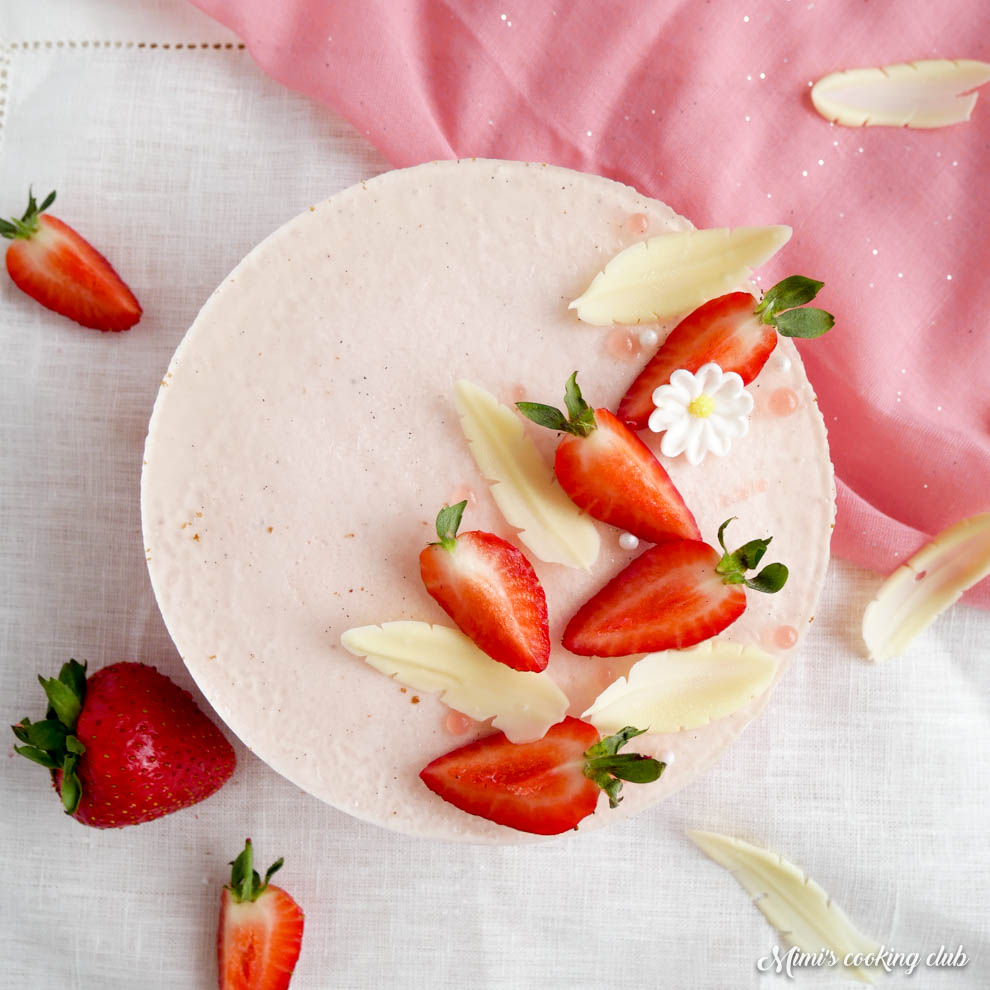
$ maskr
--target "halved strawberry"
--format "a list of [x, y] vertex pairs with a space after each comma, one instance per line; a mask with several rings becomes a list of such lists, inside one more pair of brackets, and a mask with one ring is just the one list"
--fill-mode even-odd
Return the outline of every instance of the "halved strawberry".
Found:
[[85, 326], [105, 331], [126, 331], [140, 320], [142, 309], [136, 298], [107, 260], [73, 229], [57, 218], [43, 213], [56, 199], [53, 190], [39, 207], [30, 192], [28, 208], [20, 219], [0, 220], [0, 236], [14, 241], [6, 252], [6, 267], [13, 281], [25, 292], [44, 306]]
[[583, 399], [574, 372], [566, 384], [565, 395], [568, 417], [556, 408], [533, 402], [518, 402], [517, 407], [526, 417], [539, 424], [566, 434], [558, 445], [555, 456], [555, 474], [562, 488], [573, 502], [593, 517], [654, 543], [672, 539], [700, 539], [700, 532], [693, 516], [665, 470], [649, 448], [607, 409], [592, 409]]
[[547, 666], [550, 650], [548, 615], [545, 593], [529, 561], [516, 547], [496, 535], [480, 531], [471, 531], [458, 536], [457, 532], [467, 501], [441, 509], [435, 524], [439, 541], [428, 545], [420, 554], [421, 575], [427, 590], [459, 627], [477, 646], [494, 659], [520, 671], [543, 671]]
[[270, 878], [283, 864], [281, 857], [269, 868], [263, 882], [253, 867], [252, 844], [248, 838], [245, 848], [233, 862], [231, 883], [222, 890], [217, 940], [219, 990], [286, 990], [300, 952], [304, 923], [303, 911], [286, 891], [269, 883]]
[[644, 783], [658, 779], [666, 765], [644, 755], [617, 752], [631, 738], [645, 731], [629, 727], [602, 741], [595, 727], [570, 716], [548, 730], [540, 741], [513, 745], [501, 732], [483, 738], [437, 758], [421, 771], [420, 778], [435, 794], [464, 811], [521, 831], [545, 835], [559, 834], [577, 826], [580, 821], [595, 811], [601, 789], [605, 791], [613, 808], [620, 802], [621, 781]]
[[706, 364], [715, 362], [723, 372], [736, 372], [747, 385], [757, 376], [776, 346], [778, 332], [785, 336], [808, 338], [820, 336], [829, 330], [834, 322], [832, 315], [818, 309], [796, 309], [815, 298], [823, 283], [801, 276], [791, 276], [772, 287], [759, 302], [748, 292], [735, 292], [706, 302], [681, 321], [672, 331], [632, 384], [617, 408], [618, 418], [633, 430], [644, 430], [654, 407], [652, 396], [657, 387], [668, 384], [674, 371], [683, 368], [693, 373]]
[[561, 642], [571, 652], [585, 656], [612, 657], [689, 647], [717, 635], [743, 614], [746, 604], [744, 586], [770, 594], [779, 590], [787, 580], [787, 568], [781, 563], [770, 564], [752, 579], [745, 578], [745, 571], [758, 566], [772, 538], [751, 541], [732, 553], [724, 549], [723, 534], [729, 519], [719, 528], [718, 537], [723, 553], [700, 541], [672, 541], [650, 548], [631, 563], [582, 606], [567, 625]]

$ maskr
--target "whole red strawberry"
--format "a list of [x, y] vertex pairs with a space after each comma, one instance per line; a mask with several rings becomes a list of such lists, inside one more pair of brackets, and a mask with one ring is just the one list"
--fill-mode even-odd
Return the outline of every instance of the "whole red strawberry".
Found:
[[233, 774], [236, 755], [227, 740], [197, 706], [191, 695], [151, 666], [125, 661], [102, 668], [87, 679], [85, 665], [72, 660], [63, 666], [57, 679], [39, 678], [50, 703], [45, 720], [32, 723], [27, 717], [11, 728], [24, 745], [15, 747], [17, 752], [49, 769], [67, 813], [82, 823], [99, 828], [120, 827], [150, 821], [199, 802], [218, 790]]
[[126, 331], [140, 320], [143, 311], [137, 299], [106, 259], [72, 228], [57, 218], [43, 212], [56, 200], [54, 191], [38, 206], [31, 192], [27, 209], [20, 219], [0, 220], [0, 236], [13, 241], [6, 254], [6, 267], [15, 284], [42, 305], [69, 318], [82, 325], [103, 331]]

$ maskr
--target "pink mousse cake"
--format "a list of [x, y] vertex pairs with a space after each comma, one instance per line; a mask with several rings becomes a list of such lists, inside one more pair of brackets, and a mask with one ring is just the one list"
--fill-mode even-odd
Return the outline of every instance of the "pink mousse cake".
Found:
[[[576, 369], [587, 401], [613, 409], [654, 349], [639, 345], [643, 327], [613, 328], [583, 325], [568, 306], [616, 253], [643, 238], [692, 228], [669, 208], [611, 180], [544, 165], [465, 159], [394, 171], [345, 190], [294, 218], [253, 250], [211, 296], [172, 358], [151, 418], [142, 483], [143, 530], [152, 583], [169, 632], [196, 682], [223, 719], [253, 752], [300, 787], [351, 815], [411, 835], [491, 843], [531, 841], [533, 837], [464, 813], [428, 791], [417, 774], [439, 755], [493, 731], [489, 724], [460, 719], [434, 694], [404, 688], [340, 646], [341, 634], [353, 627], [404, 619], [451, 624], [420, 581], [418, 558], [443, 504], [468, 499], [464, 525], [514, 539], [472, 457], [455, 409], [455, 382], [467, 378], [509, 405], [520, 399], [562, 405], [563, 384]], [[791, 578], [777, 595], [752, 595], [730, 638], [777, 655], [779, 680], [809, 626], [824, 578], [834, 511], [834, 484], [823, 421], [795, 346], [783, 337], [749, 390], [756, 400], [748, 433], [723, 457], [708, 456], [699, 466], [660, 454], [659, 437], [640, 433], [661, 460], [711, 545], [721, 522], [734, 515], [729, 544], [773, 535], [770, 559], [787, 563]], [[564, 626], [580, 605], [636, 556], [613, 527], [597, 523], [602, 549], [590, 572], [530, 558], [547, 594], [552, 648], [548, 673], [566, 694], [576, 716], [638, 657], [608, 660], [574, 656], [559, 645]], [[629, 749], [667, 757], [667, 771], [654, 784], [626, 785], [618, 810], [604, 802], [579, 828], [587, 832], [662, 801], [710, 766], [766, 703], [769, 691], [736, 712], [695, 730], [640, 736]], [[526, 428], [550, 463], [556, 436], [530, 423]], [[677, 320], [651, 325], [661, 342]]]

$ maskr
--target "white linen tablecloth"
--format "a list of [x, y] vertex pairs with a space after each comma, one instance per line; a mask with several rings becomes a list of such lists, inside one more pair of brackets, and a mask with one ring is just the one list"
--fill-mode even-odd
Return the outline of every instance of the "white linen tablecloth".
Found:
[[[292, 988], [749, 988], [787, 980], [757, 971], [756, 961], [780, 940], [729, 874], [697, 852], [684, 833], [695, 826], [737, 835], [792, 858], [828, 891], [864, 932], [905, 952], [964, 946], [969, 965], [893, 976], [889, 985], [955, 988], [990, 986], [990, 663], [990, 615], [959, 605], [914, 644], [907, 656], [879, 667], [864, 661], [857, 629], [878, 577], [833, 563], [815, 627], [766, 712], [710, 774], [662, 806], [611, 829], [534, 846], [489, 848], [413, 840], [358, 822], [304, 795], [238, 744], [238, 770], [210, 801], [157, 822], [118, 831], [89, 830], [64, 817], [42, 771], [13, 754], [11, 734], [0, 780], [0, 987], [121, 990], [214, 987], [216, 912], [229, 861], [249, 834], [263, 863], [286, 856], [280, 879], [306, 911], [306, 934]], [[100, 335], [47, 313], [0, 276], [0, 514], [0, 699], [7, 724], [42, 709], [36, 673], [52, 674], [70, 655], [99, 667], [124, 658], [148, 661], [196, 693], [160, 619], [147, 576], [141, 538], [138, 488], [146, 424], [171, 353], [211, 290], [253, 245], [308, 204], [389, 167], [386, 161], [340, 117], [266, 79], [234, 37], [180, 0], [6, 0], [0, 12], [0, 214], [21, 214], [29, 183], [40, 196], [57, 187], [55, 213], [87, 235], [118, 267], [145, 307], [143, 322], [127, 334]], [[836, 969], [797, 976], [821, 988], [851, 985]]]

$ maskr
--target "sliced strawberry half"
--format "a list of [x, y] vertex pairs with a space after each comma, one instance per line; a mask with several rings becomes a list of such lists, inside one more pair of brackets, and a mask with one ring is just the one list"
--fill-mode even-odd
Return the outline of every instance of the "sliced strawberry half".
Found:
[[429, 789], [461, 810], [520, 831], [545, 835], [559, 834], [577, 826], [580, 821], [595, 811], [601, 789], [608, 794], [611, 807], [618, 806], [622, 781], [644, 783], [658, 779], [666, 765], [642, 754], [618, 753], [624, 743], [644, 731], [628, 727], [602, 741], [595, 727], [570, 716], [548, 730], [542, 740], [521, 744], [512, 743], [500, 732], [459, 748], [431, 762], [419, 775]]
[[634, 430], [644, 430], [654, 407], [652, 396], [657, 387], [668, 384], [674, 371], [682, 369], [695, 373], [705, 364], [716, 363], [723, 372], [736, 372], [747, 385], [757, 376], [776, 346], [778, 332], [785, 336], [808, 338], [820, 336], [829, 330], [834, 322], [833, 316], [817, 308], [796, 309], [816, 297], [823, 283], [801, 276], [790, 276], [771, 288], [759, 303], [750, 293], [736, 292], [708, 301], [691, 313], [675, 327], [630, 387], [617, 408], [617, 417]]
[[787, 568], [781, 563], [770, 564], [753, 578], [745, 578], [745, 571], [757, 566], [766, 551], [770, 538], [752, 541], [732, 553], [724, 549], [723, 533], [730, 520], [721, 525], [718, 535], [723, 554], [702, 541], [672, 541], [653, 547], [634, 560], [579, 609], [565, 628], [562, 642], [566, 649], [581, 656], [613, 657], [689, 647], [717, 635], [742, 615], [746, 606], [745, 587], [768, 593], [778, 592], [787, 580]]
[[286, 990], [300, 952], [305, 916], [299, 906], [285, 890], [269, 883], [271, 877], [283, 864], [280, 858], [268, 870], [263, 881], [253, 869], [251, 840], [247, 839], [245, 848], [233, 863], [231, 884], [222, 890], [217, 942], [219, 990]]
[[426, 589], [462, 631], [486, 654], [516, 670], [537, 672], [545, 669], [549, 660], [550, 644], [546, 597], [535, 571], [521, 551], [500, 537], [487, 532], [473, 531], [456, 535], [467, 501], [441, 509], [435, 522], [439, 541], [428, 545], [420, 554], [420, 571]]
[[58, 218], [44, 213], [56, 198], [53, 190], [39, 207], [30, 193], [28, 208], [20, 219], [0, 220], [0, 235], [13, 241], [6, 253], [6, 267], [15, 284], [42, 305], [84, 326], [105, 331], [125, 331], [139, 321], [143, 311], [135, 296], [106, 259], [79, 234]]
[[592, 409], [582, 398], [575, 371], [566, 384], [565, 395], [568, 417], [556, 408], [538, 403], [521, 402], [516, 405], [525, 416], [538, 424], [567, 434], [558, 445], [555, 456], [555, 474], [562, 488], [573, 502], [594, 518], [627, 531], [645, 540], [656, 543], [672, 539], [700, 539], [700, 532], [693, 516], [666, 471], [648, 447], [606, 408]]

